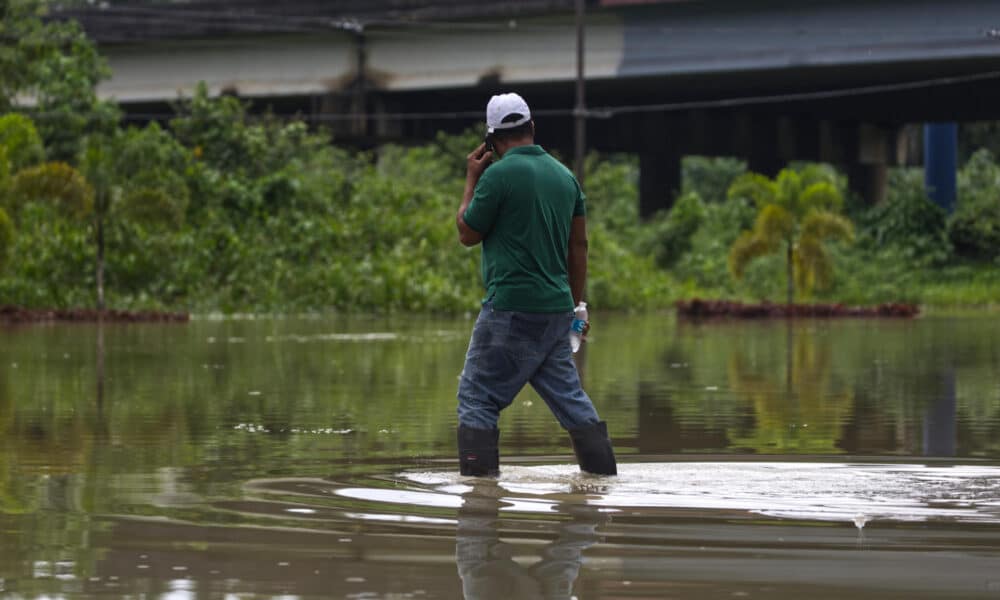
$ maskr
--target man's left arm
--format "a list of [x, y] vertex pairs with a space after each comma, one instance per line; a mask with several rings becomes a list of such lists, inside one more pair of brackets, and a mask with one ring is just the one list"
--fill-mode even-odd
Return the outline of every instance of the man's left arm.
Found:
[[569, 283], [574, 305], [578, 305], [583, 300], [586, 286], [588, 259], [588, 245], [585, 216], [580, 215], [572, 218], [569, 240], [568, 257], [568, 273]]

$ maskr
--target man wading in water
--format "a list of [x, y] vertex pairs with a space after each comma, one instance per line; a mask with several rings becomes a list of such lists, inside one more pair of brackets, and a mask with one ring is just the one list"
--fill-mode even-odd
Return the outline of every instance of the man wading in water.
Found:
[[458, 444], [461, 474], [476, 476], [499, 475], [499, 412], [507, 407], [527, 382], [531, 384], [569, 434], [581, 470], [595, 474], [616, 475], [616, 462], [606, 426], [583, 390], [572, 356], [569, 338], [574, 306], [583, 300], [587, 268], [587, 244], [584, 195], [572, 173], [534, 142], [534, 126], [528, 105], [517, 93], [492, 96], [487, 107], [487, 140], [467, 156], [467, 175], [464, 196], [456, 217], [460, 242], [467, 247], [482, 242], [482, 270], [486, 294], [472, 334], [458, 390]]

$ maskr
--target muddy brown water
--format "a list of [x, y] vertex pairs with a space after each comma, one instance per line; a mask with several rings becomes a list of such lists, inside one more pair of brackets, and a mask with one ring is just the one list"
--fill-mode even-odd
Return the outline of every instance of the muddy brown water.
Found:
[[51, 324], [0, 328], [0, 598], [506, 598], [856, 598], [1000, 598], [1000, 319], [996, 313], [931, 314], [912, 320], [822, 320], [684, 323], [669, 313], [631, 316], [598, 313], [580, 368], [587, 388], [608, 425], [621, 461], [618, 478], [595, 478], [577, 472], [567, 438], [532, 390], [523, 392], [501, 420], [502, 477], [494, 481], [459, 477], [454, 457], [455, 391], [473, 317], [448, 319], [367, 317], [196, 319], [187, 324]]

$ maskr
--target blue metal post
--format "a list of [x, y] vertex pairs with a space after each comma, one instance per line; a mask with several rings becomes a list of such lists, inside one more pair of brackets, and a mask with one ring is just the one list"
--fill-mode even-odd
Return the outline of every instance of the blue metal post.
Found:
[[954, 209], [956, 202], [957, 142], [957, 124], [953, 122], [946, 123], [927, 123], [924, 127], [924, 155], [925, 185], [929, 198], [950, 214]]

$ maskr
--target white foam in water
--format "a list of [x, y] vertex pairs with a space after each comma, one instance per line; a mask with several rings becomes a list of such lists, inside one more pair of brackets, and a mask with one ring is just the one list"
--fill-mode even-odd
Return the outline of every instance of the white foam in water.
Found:
[[418, 334], [402, 334], [395, 332], [371, 332], [337, 333], [307, 334], [308, 335], [291, 334], [275, 336], [266, 336], [265, 341], [270, 343], [291, 342], [303, 343], [324, 342], [368, 342], [391, 341], [422, 341], [449, 340], [464, 337], [468, 335], [466, 331], [459, 331], [437, 330], [438, 331], [423, 331]]
[[382, 502], [446, 508], [459, 508], [462, 503], [461, 495], [443, 493], [411, 491], [390, 489], [349, 487], [339, 489], [333, 492], [337, 495], [355, 499], [377, 502]]
[[[850, 522], [860, 529], [869, 523], [880, 521], [919, 521], [935, 519], [1000, 523], [1000, 466], [932, 466], [912, 464], [867, 464], [780, 462], [681, 462], [620, 464], [617, 478], [597, 478], [580, 474], [576, 465], [504, 466], [497, 485], [510, 494], [521, 497], [516, 510], [552, 511], [551, 504], [538, 497], [550, 494], [585, 493], [587, 504], [622, 510], [633, 508], [683, 508], [717, 510], [740, 510], [780, 518]], [[439, 495], [459, 494], [472, 480], [451, 472], [402, 473], [401, 477], [435, 489]]]
[[390, 341], [399, 339], [399, 335], [392, 332], [363, 332], [359, 333], [334, 333], [303, 335], [297, 335], [293, 334], [280, 336], [266, 336], [265, 342], [284, 342], [291, 341], [301, 343], [334, 341], [335, 342], [357, 342]]
[[[376, 488], [343, 488], [335, 491], [336, 495], [357, 499], [369, 501], [442, 508], [458, 508], [464, 503], [461, 494], [408, 491]], [[504, 511], [515, 512], [535, 513], [550, 512], [555, 511], [555, 502], [532, 498], [504, 498], [505, 506]]]

